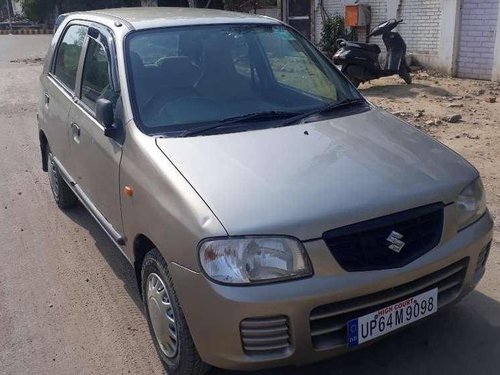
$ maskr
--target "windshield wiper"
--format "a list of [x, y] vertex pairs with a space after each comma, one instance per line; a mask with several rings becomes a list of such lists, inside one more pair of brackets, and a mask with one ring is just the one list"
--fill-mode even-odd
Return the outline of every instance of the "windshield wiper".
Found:
[[279, 119], [286, 119], [297, 116], [298, 113], [293, 112], [273, 111], [267, 111], [265, 112], [260, 112], [252, 113], [240, 116], [230, 117], [216, 122], [209, 125], [198, 127], [191, 129], [186, 130], [179, 135], [179, 137], [185, 137], [205, 133], [213, 130], [222, 128], [236, 124], [240, 124], [245, 123], [256, 121], [263, 121]]
[[357, 104], [364, 104], [367, 102], [361, 98], [353, 98], [351, 99], [346, 99], [339, 101], [330, 103], [324, 106], [315, 109], [310, 111], [305, 112], [293, 117], [282, 123], [278, 126], [283, 126], [292, 125], [304, 121], [308, 118], [315, 115], [321, 115], [343, 108], [350, 105]]
[[240, 116], [230, 117], [208, 125], [196, 127], [195, 128], [186, 130], [180, 133], [179, 137], [187, 137], [204, 133], [214, 130], [255, 121], [264, 121], [285, 119], [285, 121], [276, 125], [276, 127], [280, 127], [295, 124], [314, 115], [320, 115], [354, 104], [366, 103], [365, 99], [359, 98], [353, 99], [346, 99], [323, 106], [310, 111], [302, 112], [270, 111], [252, 113]]

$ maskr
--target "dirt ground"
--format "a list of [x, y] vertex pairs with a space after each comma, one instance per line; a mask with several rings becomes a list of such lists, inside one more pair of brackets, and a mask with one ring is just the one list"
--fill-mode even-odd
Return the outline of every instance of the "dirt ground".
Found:
[[[40, 58], [50, 39], [44, 36], [0, 36], [0, 338], [0, 374], [159, 374], [163, 372], [149, 337], [132, 269], [85, 210], [81, 208], [64, 212], [58, 210], [52, 199], [46, 174], [41, 172], [36, 123], [36, 111], [38, 96], [38, 77], [41, 71]], [[495, 240], [485, 277], [476, 290], [458, 305], [373, 346], [327, 362], [303, 368], [277, 369], [262, 372], [258, 375], [340, 374], [371, 375], [498, 374], [500, 370], [500, 244]], [[495, 236], [500, 239], [500, 86], [485, 82], [442, 78], [417, 73], [414, 85], [408, 86], [398, 79], [389, 78], [361, 86], [361, 92], [374, 103], [400, 115], [466, 157], [480, 170], [487, 190], [489, 209], [495, 217]], [[463, 120], [449, 124], [440, 118], [460, 114]], [[210, 375], [233, 375], [237, 373], [214, 369]], [[498, 97], [498, 103], [490, 103], [489, 96]]]
[[389, 77], [361, 85], [360, 90], [371, 102], [389, 111], [418, 128], [434, 137], [470, 161], [480, 172], [487, 191], [487, 203], [494, 218], [497, 234], [500, 229], [500, 82], [493, 82], [465, 79], [447, 78], [435, 73], [417, 72], [413, 76], [413, 85], [405, 85], [399, 77]]

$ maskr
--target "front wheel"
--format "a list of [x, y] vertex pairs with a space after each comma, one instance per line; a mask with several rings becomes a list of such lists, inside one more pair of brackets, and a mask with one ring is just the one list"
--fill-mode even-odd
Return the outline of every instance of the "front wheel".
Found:
[[157, 352], [166, 370], [169, 375], [201, 375], [206, 373], [210, 367], [201, 360], [196, 349], [188, 328], [187, 323], [180, 306], [166, 262], [158, 250], [153, 248], [146, 256], [143, 262], [141, 275], [142, 279], [142, 292], [149, 329]]
[[405, 61], [404, 64], [400, 69], [399, 76], [404, 80], [406, 84], [411, 84], [412, 82], [412, 78], [410, 74], [410, 70], [411, 71], [408, 65], [407, 65]]
[[407, 72], [403, 72], [399, 74], [401, 78], [405, 81], [406, 84], [410, 84], [412, 83], [412, 79], [410, 74]]

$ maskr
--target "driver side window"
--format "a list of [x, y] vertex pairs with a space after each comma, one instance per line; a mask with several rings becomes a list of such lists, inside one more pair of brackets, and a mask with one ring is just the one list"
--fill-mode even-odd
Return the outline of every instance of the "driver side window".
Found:
[[83, 103], [90, 108], [92, 112], [95, 112], [97, 100], [103, 98], [110, 100], [114, 104], [116, 101], [116, 94], [113, 90], [111, 85], [109, 57], [103, 45], [90, 37], [83, 69], [82, 79], [81, 98]]

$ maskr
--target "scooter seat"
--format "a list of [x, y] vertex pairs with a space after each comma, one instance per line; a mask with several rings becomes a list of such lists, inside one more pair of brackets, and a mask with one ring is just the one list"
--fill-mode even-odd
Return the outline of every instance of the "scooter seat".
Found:
[[381, 51], [380, 47], [376, 44], [371, 44], [358, 42], [346, 41], [345, 44], [346, 47], [357, 48], [358, 48], [371, 52], [376, 53], [380, 53]]

